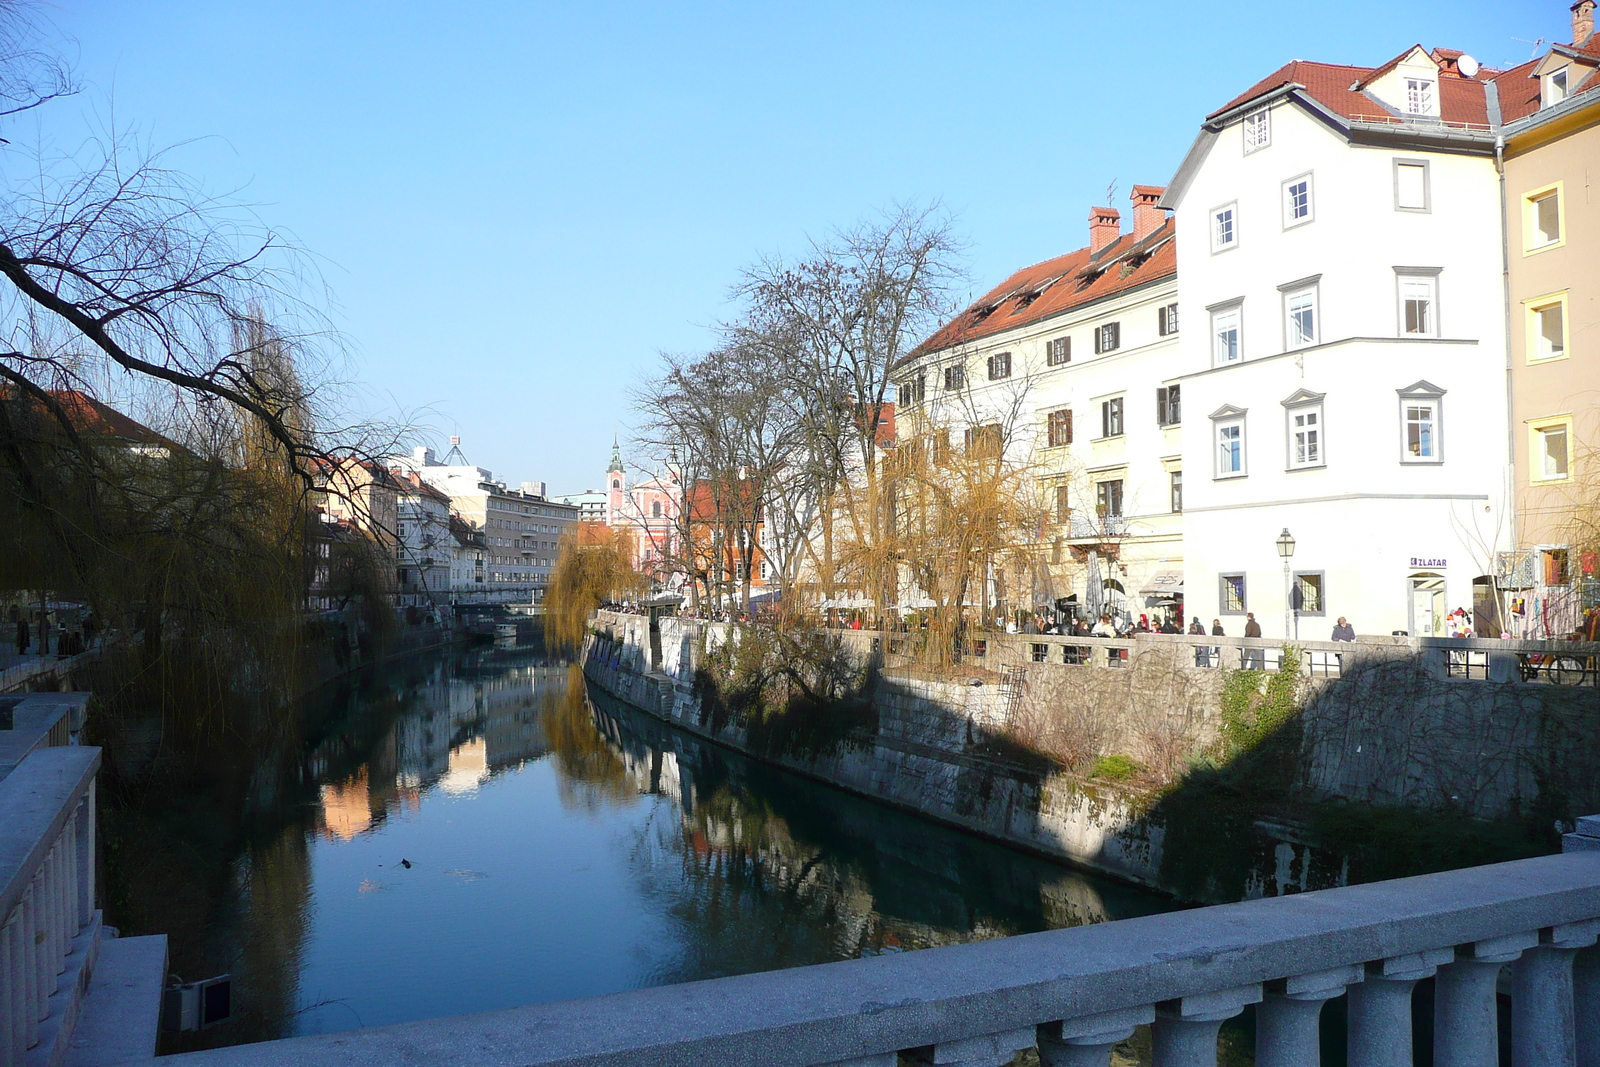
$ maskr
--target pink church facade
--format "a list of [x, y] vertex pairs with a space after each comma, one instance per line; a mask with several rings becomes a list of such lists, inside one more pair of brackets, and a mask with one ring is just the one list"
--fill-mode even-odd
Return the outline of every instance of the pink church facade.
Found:
[[635, 540], [634, 567], [649, 576], [658, 587], [674, 588], [681, 583], [681, 568], [676, 563], [678, 517], [682, 504], [682, 492], [676, 473], [671, 471], [651, 477], [635, 485], [631, 485], [621, 459], [619, 447], [614, 443], [611, 462], [606, 472], [606, 523], [608, 527], [631, 530]]

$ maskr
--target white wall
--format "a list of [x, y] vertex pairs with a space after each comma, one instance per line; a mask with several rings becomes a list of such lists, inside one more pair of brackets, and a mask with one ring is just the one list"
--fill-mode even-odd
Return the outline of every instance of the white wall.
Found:
[[[1326, 571], [1327, 627], [1341, 613], [1368, 634], [1413, 629], [1407, 575], [1433, 569], [1446, 576], [1445, 610], [1471, 606], [1471, 579], [1491, 569], [1494, 549], [1511, 547], [1503, 516], [1509, 467], [1498, 189], [1492, 159], [1409, 149], [1356, 147], [1294, 105], [1280, 103], [1272, 112], [1272, 144], [1246, 156], [1239, 123], [1223, 128], [1178, 204], [1179, 230], [1191, 236], [1179, 249], [1187, 486], [1184, 534], [1190, 612], [1209, 620], [1219, 611], [1217, 574], [1238, 569], [1249, 574], [1249, 602], [1268, 636], [1284, 631], [1284, 582], [1274, 540], [1286, 526], [1299, 541], [1294, 567]], [[1423, 379], [1444, 389], [1441, 464], [1402, 464], [1399, 390]], [[1438, 268], [1439, 340], [1401, 339], [1395, 266]], [[1301, 389], [1324, 394], [1324, 468], [1288, 471], [1286, 398]], [[1319, 274], [1319, 345], [1287, 355], [1282, 284]], [[1246, 409], [1247, 477], [1215, 480], [1215, 445], [1209, 415], [1225, 404]], [[1243, 363], [1214, 369], [1209, 306], [1243, 297]], [[1394, 159], [1427, 159], [1431, 202], [1428, 212], [1395, 210]], [[1306, 172], [1313, 174], [1314, 221], [1285, 229], [1282, 182]], [[1237, 200], [1238, 247], [1213, 254], [1210, 238], [1213, 207]], [[1439, 567], [1412, 567], [1412, 557], [1445, 560]], [[1325, 638], [1323, 619], [1301, 634]]]

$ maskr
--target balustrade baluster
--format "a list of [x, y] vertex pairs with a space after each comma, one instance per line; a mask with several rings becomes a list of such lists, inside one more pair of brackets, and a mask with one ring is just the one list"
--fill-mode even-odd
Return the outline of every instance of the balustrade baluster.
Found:
[[1137, 1025], [1153, 1022], [1154, 1016], [1153, 1005], [1119, 1010], [1043, 1025], [1038, 1028], [1037, 1041], [1041, 1067], [1108, 1067], [1112, 1050], [1116, 1044], [1129, 1038]]
[[1156, 1016], [1153, 1028], [1153, 1067], [1216, 1067], [1218, 1034], [1222, 1022], [1242, 1011], [1245, 1005], [1262, 1000], [1262, 988], [1258, 983], [1164, 1002], [1156, 1006]]
[[1350, 1063], [1370, 1067], [1413, 1067], [1412, 994], [1416, 982], [1433, 974], [1437, 967], [1454, 959], [1454, 948], [1448, 948], [1367, 963], [1365, 981], [1349, 989], [1348, 1059]]
[[1600, 936], [1600, 920], [1589, 920], [1540, 930], [1540, 943], [1523, 954], [1513, 967], [1512, 1034], [1513, 1067], [1574, 1067], [1577, 1063], [1573, 963], [1578, 950], [1592, 946]]
[[0, 1063], [9, 1065], [21, 1062], [25, 1051], [23, 1040], [25, 1025], [23, 1019], [19, 959], [18, 934], [19, 924], [14, 911], [0, 930]]
[[1498, 1030], [1497, 983], [1501, 968], [1538, 943], [1537, 930], [1456, 947], [1456, 960], [1440, 968], [1435, 979], [1434, 1067], [1498, 1067]]
[[1349, 986], [1362, 981], [1364, 974], [1362, 967], [1353, 965], [1289, 978], [1268, 984], [1266, 996], [1256, 1014], [1256, 1067], [1320, 1067], [1320, 1015], [1326, 1001], [1340, 995]]
[[43, 1016], [43, 1007], [39, 993], [38, 964], [40, 949], [36, 916], [34, 883], [30, 882], [18, 906], [22, 960], [20, 983], [24, 990], [24, 1048], [31, 1048], [38, 1041], [37, 1024]]
[[1020, 1029], [937, 1043], [918, 1062], [939, 1067], [1001, 1067], [1012, 1062], [1020, 1050], [1034, 1047], [1036, 1036], [1035, 1027]]
[[1578, 1067], [1600, 1067], [1600, 945], [1580, 951], [1574, 961], [1574, 1012]]

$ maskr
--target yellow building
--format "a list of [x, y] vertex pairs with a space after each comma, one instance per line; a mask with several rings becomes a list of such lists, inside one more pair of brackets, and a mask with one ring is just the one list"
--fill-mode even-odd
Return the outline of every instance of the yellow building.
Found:
[[1510, 589], [1503, 629], [1526, 636], [1560, 635], [1576, 629], [1597, 595], [1596, 543], [1581, 530], [1583, 503], [1594, 498], [1598, 472], [1592, 460], [1600, 439], [1600, 37], [1593, 33], [1594, 0], [1573, 4], [1573, 44], [1553, 46], [1546, 55], [1526, 65], [1525, 78], [1503, 94], [1503, 163], [1509, 302], [1511, 426], [1518, 550], [1503, 557], [1500, 584]]

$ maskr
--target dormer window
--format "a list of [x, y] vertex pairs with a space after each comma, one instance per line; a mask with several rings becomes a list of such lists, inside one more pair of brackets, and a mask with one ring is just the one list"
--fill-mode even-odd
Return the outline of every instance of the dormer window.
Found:
[[1406, 88], [1406, 112], [1415, 115], [1428, 115], [1437, 114], [1434, 99], [1435, 89], [1433, 80], [1424, 78], [1406, 78], [1405, 82]]
[[1569, 80], [1570, 68], [1564, 68], [1545, 76], [1544, 107], [1551, 107], [1567, 99], [1570, 94]]
[[1270, 145], [1270, 112], [1266, 108], [1246, 115], [1243, 123], [1244, 153], [1248, 154]]

